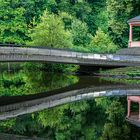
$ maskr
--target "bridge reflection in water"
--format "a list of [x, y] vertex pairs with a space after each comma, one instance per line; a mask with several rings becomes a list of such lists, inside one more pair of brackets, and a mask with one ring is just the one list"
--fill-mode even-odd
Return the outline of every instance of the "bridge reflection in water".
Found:
[[9, 97], [1, 97], [0, 100], [0, 104], [2, 100], [3, 101], [6, 101], [4, 102], [8, 104], [1, 104], [0, 107], [0, 120], [6, 120], [6, 119], [15, 117], [21, 115], [31, 113], [49, 108], [72, 102], [87, 99], [91, 99], [104, 96], [113, 96], [136, 95], [140, 95], [140, 86], [134, 86], [118, 84], [119, 85], [112, 85], [96, 86], [96, 85], [89, 87], [82, 88], [80, 89], [76, 87], [72, 89], [67, 87], [66, 88], [60, 89], [46, 93], [41, 93], [37, 95], [31, 95], [33, 96], [27, 95], [29, 96], [15, 97], [17, 96]]

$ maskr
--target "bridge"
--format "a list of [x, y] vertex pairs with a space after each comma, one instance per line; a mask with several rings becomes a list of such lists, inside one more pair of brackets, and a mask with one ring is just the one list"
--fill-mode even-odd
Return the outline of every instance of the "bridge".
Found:
[[55, 49], [44, 47], [34, 47], [20, 46], [20, 47], [16, 45], [0, 45], [0, 62], [44, 62], [57, 63], [74, 64], [86, 66], [108, 67], [112, 67], [131, 66], [140, 66], [140, 55], [135, 55], [135, 53], [128, 55], [130, 54], [126, 54], [123, 52], [133, 52], [134, 48], [129, 48], [128, 50], [130, 51], [120, 51], [115, 54], [99, 54], [87, 53], [77, 52], [70, 50], [59, 49]]
[[99, 97], [108, 96], [113, 96], [136, 95], [140, 95], [140, 87], [139, 85], [135, 85], [117, 84], [111, 84], [110, 86], [110, 82], [107, 82], [103, 85], [84, 85], [79, 87], [79, 84], [72, 85], [72, 86], [59, 89], [45, 93], [46, 92], [32, 95], [27, 95], [20, 97], [22, 96], [13, 96], [9, 97], [3, 96], [5, 97], [0, 97], [0, 120], [4, 120], [18, 116], [25, 114], [31, 113], [42, 110], [50, 108], [64, 104], [73, 102], [87, 99], [91, 99]]

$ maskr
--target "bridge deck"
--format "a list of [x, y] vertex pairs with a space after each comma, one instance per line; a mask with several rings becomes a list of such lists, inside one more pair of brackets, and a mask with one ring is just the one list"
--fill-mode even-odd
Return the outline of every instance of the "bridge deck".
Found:
[[75, 52], [64, 50], [53, 49], [45, 48], [47, 49], [37, 48], [30, 48], [12, 47], [0, 47], [0, 62], [14, 62], [33, 61], [33, 62], [38, 61], [56, 63], [76, 64], [81, 65], [95, 66], [99, 66], [103, 67], [104, 66], [109, 67], [128, 66], [139, 66], [140, 64], [140, 54], [139, 56], [127, 55], [121, 54], [123, 55], [117, 54], [97, 54], [87, 53]]

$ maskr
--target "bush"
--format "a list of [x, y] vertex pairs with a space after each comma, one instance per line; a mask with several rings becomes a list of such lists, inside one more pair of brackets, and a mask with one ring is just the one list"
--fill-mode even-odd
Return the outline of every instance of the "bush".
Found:
[[99, 28], [96, 33], [96, 34], [93, 38], [89, 46], [91, 52], [102, 53], [111, 53], [115, 52], [118, 48], [113, 42], [109, 36], [110, 35], [106, 34]]
[[58, 15], [50, 14], [46, 10], [41, 18], [41, 22], [33, 29], [31, 35], [30, 33], [31, 40], [32, 41], [28, 43], [31, 45], [40, 46], [46, 46], [54, 48], [68, 48], [72, 47], [71, 35], [69, 31], [65, 30], [63, 21]]

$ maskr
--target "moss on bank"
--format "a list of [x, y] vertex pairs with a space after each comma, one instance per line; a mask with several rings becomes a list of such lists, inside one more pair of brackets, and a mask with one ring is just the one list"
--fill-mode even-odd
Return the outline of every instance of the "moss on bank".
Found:
[[108, 70], [100, 71], [99, 74], [109, 76], [119, 76], [131, 78], [138, 77], [140, 77], [140, 67], [126, 67], [124, 68], [119, 68]]
[[99, 75], [104, 77], [102, 78], [108, 81], [123, 83], [132, 84], [139, 84], [140, 82], [140, 67], [126, 67], [124, 68], [119, 68], [107, 70], [102, 71], [102, 69], [99, 73]]

